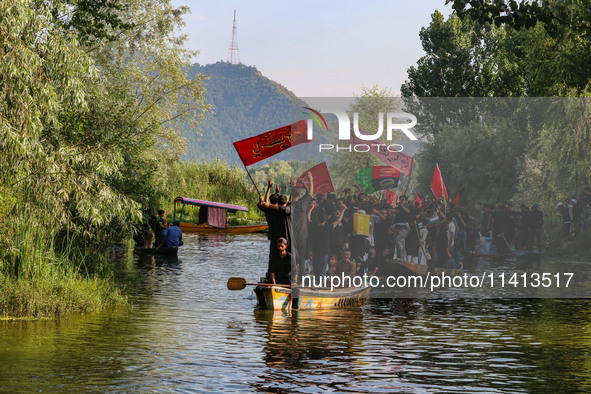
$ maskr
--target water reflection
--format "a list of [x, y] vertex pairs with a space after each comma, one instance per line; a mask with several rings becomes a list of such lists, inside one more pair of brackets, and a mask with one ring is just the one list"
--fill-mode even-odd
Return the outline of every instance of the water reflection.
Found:
[[[221, 391], [302, 392], [461, 392], [555, 392], [591, 390], [591, 304], [588, 300], [508, 299], [373, 300], [360, 309], [285, 312], [254, 310], [256, 302], [250, 290], [231, 292], [224, 287], [228, 276], [241, 276], [255, 282], [266, 265], [268, 246], [264, 235], [241, 236], [212, 233], [206, 236], [188, 235], [177, 259], [164, 256], [139, 256], [122, 249], [114, 250], [117, 274], [135, 305], [131, 309], [49, 321], [0, 321], [0, 389], [9, 392], [56, 391], [119, 392], [174, 391], [217, 392]], [[488, 270], [515, 270], [514, 262], [485, 261], [475, 263]], [[561, 262], [542, 261], [541, 269]]]
[[260, 380], [252, 386], [264, 392], [279, 390], [278, 391], [294, 392], [304, 388], [317, 387], [320, 391], [335, 387], [346, 380], [357, 379], [356, 364], [358, 355], [363, 346], [363, 313], [361, 309], [350, 309], [348, 310], [296, 311], [290, 313], [275, 311], [258, 310], [254, 312], [256, 322], [265, 333], [265, 341], [263, 347], [263, 360], [270, 369], [258, 376]]

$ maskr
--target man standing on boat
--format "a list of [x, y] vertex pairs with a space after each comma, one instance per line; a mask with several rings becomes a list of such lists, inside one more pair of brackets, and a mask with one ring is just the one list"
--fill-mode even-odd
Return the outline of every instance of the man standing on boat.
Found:
[[292, 214], [292, 221], [294, 240], [291, 249], [296, 258], [296, 263], [303, 271], [305, 258], [307, 257], [308, 245], [308, 210], [312, 200], [313, 188], [313, 179], [312, 175], [309, 171], [307, 174], [308, 181], [308, 185], [300, 178], [298, 178], [305, 192], [304, 196], [300, 196], [302, 189], [298, 185], [298, 181], [292, 181], [292, 200], [291, 204]]
[[542, 244], [543, 222], [544, 224], [543, 213], [539, 210], [539, 206], [538, 202], [534, 202], [531, 209], [530, 214], [530, 228], [531, 234], [530, 238], [531, 240], [528, 246], [528, 250], [533, 250], [534, 243], [538, 251], [542, 252]]
[[[269, 221], [269, 238], [271, 242], [271, 252], [269, 258], [269, 269], [271, 264], [271, 261], [276, 253], [276, 249], [273, 247], [277, 242], [278, 239], [282, 237], [286, 239], [288, 243], [287, 251], [291, 254], [294, 266], [296, 263], [293, 249], [290, 250], [289, 246], [293, 239], [293, 235], [291, 219], [291, 204], [288, 205], [288, 200], [286, 195], [279, 195], [277, 199], [277, 204], [271, 204], [268, 202], [261, 196], [259, 200], [258, 208], [265, 213]], [[270, 190], [272, 183], [270, 178], [268, 181], [269, 187]]]
[[161, 209], [159, 210], [158, 211], [158, 217], [156, 218], [155, 231], [155, 244], [158, 245], [162, 244], [164, 239], [164, 232], [168, 225], [168, 223], [164, 215], [165, 211]]

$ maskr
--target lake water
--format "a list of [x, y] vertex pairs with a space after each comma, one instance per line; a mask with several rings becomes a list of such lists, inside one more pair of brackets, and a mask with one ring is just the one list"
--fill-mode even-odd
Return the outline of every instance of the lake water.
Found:
[[[125, 284], [134, 308], [106, 313], [72, 317], [51, 321], [0, 321], [0, 392], [61, 391], [84, 392], [328, 392], [555, 392], [591, 390], [591, 304], [588, 300], [508, 299], [371, 300], [363, 308], [329, 311], [301, 311], [290, 313], [255, 310], [256, 300], [250, 288], [234, 292], [226, 289], [227, 277], [242, 276], [254, 282], [266, 268], [267, 239], [260, 235], [188, 235], [177, 259], [135, 256], [120, 249], [114, 250], [118, 278]], [[509, 269], [502, 263], [497, 267], [482, 262], [498, 272]]]

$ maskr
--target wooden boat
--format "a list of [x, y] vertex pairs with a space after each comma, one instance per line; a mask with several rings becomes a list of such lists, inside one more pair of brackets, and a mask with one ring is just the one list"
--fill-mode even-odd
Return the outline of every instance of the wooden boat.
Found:
[[134, 251], [138, 253], [150, 255], [160, 255], [173, 256], [177, 256], [178, 252], [178, 246], [169, 247], [163, 246], [159, 246], [161, 247], [152, 248], [136, 247], [135, 246]]
[[464, 259], [469, 261], [478, 258], [496, 259], [503, 260], [511, 260], [515, 259], [520, 260], [535, 261], [539, 261], [544, 253], [538, 251], [514, 250], [509, 253], [487, 253], [469, 254], [464, 256]]
[[219, 228], [207, 225], [208, 224], [199, 224], [182, 222], [179, 226], [183, 233], [200, 233], [204, 234], [211, 233], [251, 233], [262, 232], [268, 230], [268, 226], [267, 223], [258, 224], [254, 225], [244, 225], [232, 226], [226, 223], [226, 228]]
[[531, 261], [540, 261], [542, 254], [539, 250], [507, 250], [503, 253], [499, 253], [498, 249], [493, 243], [492, 238], [488, 237], [481, 237], [481, 243], [477, 254], [471, 254], [464, 256], [464, 259], [469, 260], [477, 258], [502, 259], [515, 259]]
[[364, 303], [369, 297], [369, 287], [337, 288], [333, 290], [329, 288], [307, 288], [307, 287], [295, 289], [293, 291], [299, 293], [298, 298], [292, 297], [292, 289], [286, 287], [276, 286], [257, 286], [254, 291], [257, 297], [258, 304], [258, 308], [272, 310], [289, 310], [294, 308], [293, 302], [297, 302], [298, 309], [303, 310], [315, 310], [345, 308], [358, 306]]
[[[244, 225], [232, 226], [226, 223], [226, 218], [227, 212], [234, 213], [238, 211], [248, 212], [248, 208], [236, 205], [212, 202], [184, 197], [177, 197], [174, 201], [174, 220], [176, 220], [178, 210], [179, 214], [179, 228], [185, 233], [200, 233], [204, 234], [211, 233], [248, 233], [261, 232], [268, 229], [267, 223], [251, 225]], [[199, 206], [199, 223], [182, 222], [185, 205], [195, 206]], [[181, 204], [181, 208], [177, 210], [177, 204]]]

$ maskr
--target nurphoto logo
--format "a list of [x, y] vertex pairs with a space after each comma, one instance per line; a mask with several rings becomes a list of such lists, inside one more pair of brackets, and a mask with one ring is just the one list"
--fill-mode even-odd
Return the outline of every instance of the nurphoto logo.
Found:
[[[319, 152], [330, 150], [354, 152], [369, 152], [372, 148], [378, 151], [397, 152], [402, 152], [404, 148], [401, 144], [386, 144], [379, 141], [384, 132], [384, 112], [378, 112], [378, 129], [373, 135], [359, 128], [359, 112], [353, 112], [353, 122], [351, 122], [348, 114], [344, 111], [331, 110], [325, 109], [318, 111], [311, 108], [304, 107], [311, 112], [304, 112], [312, 118], [306, 120], [307, 126], [307, 140], [313, 140], [314, 121], [320, 128], [328, 130], [328, 126], [326, 121], [322, 114], [332, 114], [337, 117], [338, 125], [338, 139], [342, 141], [350, 141], [351, 145], [343, 146], [325, 143], [319, 144]], [[419, 139], [409, 130], [417, 124], [417, 119], [413, 114], [402, 112], [388, 112], [385, 117], [386, 119], [386, 140], [390, 142], [393, 138], [393, 132], [397, 130], [402, 131], [410, 140], [415, 141]], [[373, 141], [373, 144], [365, 144], [366, 141]]]

